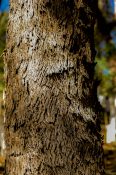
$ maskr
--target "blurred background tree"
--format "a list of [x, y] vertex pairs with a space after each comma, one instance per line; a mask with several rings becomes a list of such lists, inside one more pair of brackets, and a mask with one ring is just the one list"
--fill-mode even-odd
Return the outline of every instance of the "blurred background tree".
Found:
[[116, 95], [116, 52], [116, 23], [115, 0], [99, 0], [98, 2], [97, 19], [97, 23], [95, 29], [95, 41], [97, 53], [96, 58], [97, 65], [96, 68], [96, 75], [101, 81], [98, 92], [100, 95], [107, 96], [112, 96]]
[[8, 18], [8, 14], [9, 4], [8, 6], [9, 1], [7, 0], [0, 0], [0, 175], [1, 173], [1, 172], [4, 168], [5, 159], [4, 154], [5, 150], [4, 135], [4, 108], [3, 97], [4, 81], [4, 75], [3, 77], [4, 71], [3, 57], [2, 55], [5, 48], [6, 38], [6, 30]]
[[3, 59], [2, 55], [3, 51], [5, 48], [6, 33], [6, 28], [7, 24], [8, 14], [4, 12], [5, 13], [1, 13], [0, 16], [0, 97], [1, 97], [3, 92], [4, 84], [3, 71], [4, 73], [3, 66], [4, 68], [3, 63]]
[[9, 1], [7, 0], [0, 0], [0, 97], [1, 99], [3, 92], [4, 84], [3, 71], [4, 73], [3, 66], [4, 68], [3, 63], [3, 59], [2, 55], [4, 48], [5, 50], [6, 35], [6, 29], [8, 17], [9, 3]]

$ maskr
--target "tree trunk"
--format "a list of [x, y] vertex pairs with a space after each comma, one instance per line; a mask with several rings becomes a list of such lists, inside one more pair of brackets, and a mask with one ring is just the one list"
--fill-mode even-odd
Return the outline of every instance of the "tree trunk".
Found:
[[103, 167], [101, 137], [99, 133], [99, 111], [98, 113], [99, 104], [97, 100], [96, 83], [94, 80], [94, 59], [95, 55], [93, 34], [94, 32], [95, 12], [95, 1], [75, 0], [22, 0], [19, 1], [11, 0], [10, 14], [9, 17], [7, 43], [5, 58], [6, 76], [6, 124], [5, 122], [7, 155], [6, 156], [6, 175], [103, 175]]

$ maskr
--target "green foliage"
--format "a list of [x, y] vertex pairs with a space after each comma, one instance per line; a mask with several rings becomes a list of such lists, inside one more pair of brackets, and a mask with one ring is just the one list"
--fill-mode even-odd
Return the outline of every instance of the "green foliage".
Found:
[[101, 80], [101, 83], [99, 87], [99, 94], [103, 95], [104, 96], [111, 96], [115, 94], [116, 92], [115, 84], [116, 84], [115, 80], [116, 74], [116, 72], [112, 71], [111, 66], [110, 68], [109, 63], [105, 57], [104, 57], [101, 59], [96, 58], [97, 65], [96, 68], [96, 76], [99, 77], [97, 78]]
[[6, 29], [8, 17], [8, 14], [7, 13], [4, 13], [0, 14], [0, 96], [2, 96], [3, 88], [4, 88], [4, 84], [3, 71], [4, 73], [3, 66], [4, 68], [3, 63], [3, 59], [2, 55], [4, 48], [5, 50], [5, 45], [6, 41], [5, 43], [6, 39]]
[[[101, 81], [101, 83], [99, 87], [99, 94], [101, 94], [105, 96], [111, 96], [115, 94], [116, 94], [116, 55], [116, 19], [115, 19], [113, 14], [111, 11], [110, 1], [108, 0], [98, 0], [99, 6], [100, 11], [97, 12], [98, 20], [97, 19], [97, 24], [95, 27], [95, 43], [97, 52], [97, 56], [96, 60], [97, 64], [96, 69], [96, 75]], [[111, 66], [111, 62], [113, 62], [112, 64]]]

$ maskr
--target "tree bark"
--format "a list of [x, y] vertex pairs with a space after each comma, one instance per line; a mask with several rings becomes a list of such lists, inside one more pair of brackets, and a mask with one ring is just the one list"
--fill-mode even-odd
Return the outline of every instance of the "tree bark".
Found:
[[24, 0], [11, 0], [8, 28], [6, 52], [5, 57], [6, 79], [6, 111], [5, 116], [6, 120], [5, 124], [6, 144], [7, 149], [6, 158], [6, 175], [103, 175], [103, 160], [100, 131], [99, 114], [99, 104], [97, 100], [97, 83], [94, 79], [94, 69], [95, 65], [94, 61], [95, 53], [93, 35], [94, 31], [95, 15], [94, 11], [95, 5], [95, 1], [75, 0]]

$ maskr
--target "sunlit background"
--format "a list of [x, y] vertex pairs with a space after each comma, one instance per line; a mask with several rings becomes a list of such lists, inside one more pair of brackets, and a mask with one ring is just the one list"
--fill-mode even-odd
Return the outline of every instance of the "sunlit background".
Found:
[[[100, 82], [100, 84], [98, 88], [98, 97], [104, 111], [104, 115], [101, 118], [101, 123], [104, 146], [105, 160], [105, 167], [106, 175], [116, 175], [116, 0], [98, 0], [98, 6], [99, 6], [97, 14], [98, 20], [97, 24], [95, 27], [95, 41], [97, 53], [96, 58], [96, 62], [97, 62], [95, 78]], [[0, 0], [0, 173], [2, 173], [4, 169], [5, 155], [4, 129], [4, 81], [3, 74], [4, 70], [3, 61], [3, 57], [2, 55], [4, 51], [5, 47], [6, 33], [6, 29], [8, 18], [9, 4], [8, 0]]]

